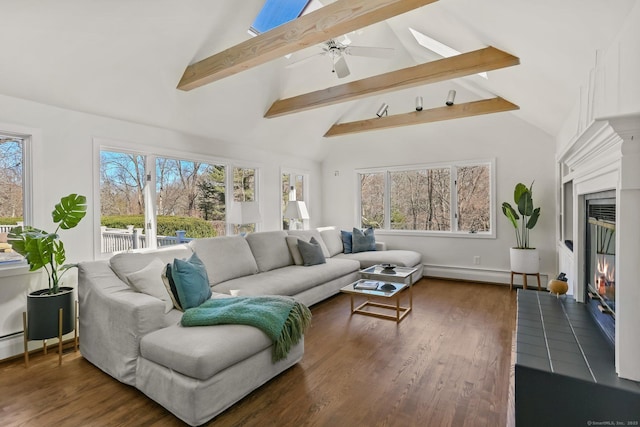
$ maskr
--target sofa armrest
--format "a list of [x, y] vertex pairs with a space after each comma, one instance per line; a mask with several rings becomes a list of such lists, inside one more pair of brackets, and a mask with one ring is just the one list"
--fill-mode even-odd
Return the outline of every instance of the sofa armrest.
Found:
[[386, 243], [382, 242], [375, 241], [376, 251], [386, 251], [387, 249]]
[[89, 361], [110, 375], [127, 384], [135, 385], [135, 374], [141, 338], [150, 332], [165, 327], [164, 303], [160, 300], [145, 294], [134, 291], [117, 277], [106, 261], [82, 262], [78, 267], [78, 285], [80, 348], [82, 355]]

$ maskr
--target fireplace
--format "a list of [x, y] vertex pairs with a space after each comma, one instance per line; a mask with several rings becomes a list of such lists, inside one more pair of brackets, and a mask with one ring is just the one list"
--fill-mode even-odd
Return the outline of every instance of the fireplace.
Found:
[[563, 239], [570, 235], [573, 241], [573, 252], [568, 254], [559, 246], [561, 257], [573, 288], [573, 297], [577, 302], [585, 304], [608, 340], [614, 342], [615, 370], [621, 378], [640, 382], [640, 256], [640, 223], [638, 216], [640, 207], [640, 113], [594, 120], [585, 128], [559, 154], [562, 189], [570, 188], [570, 192], [558, 200], [568, 200], [572, 209], [564, 209], [559, 213], [571, 216], [558, 222], [560, 227], [569, 222], [570, 232], [561, 234]]
[[589, 307], [589, 311], [611, 345], [615, 346], [616, 285], [615, 263], [616, 257], [616, 206], [615, 191], [589, 194], [585, 196], [586, 205], [585, 210], [587, 223], [585, 227], [586, 234], [585, 239], [585, 278], [587, 282], [585, 288], [585, 301]]

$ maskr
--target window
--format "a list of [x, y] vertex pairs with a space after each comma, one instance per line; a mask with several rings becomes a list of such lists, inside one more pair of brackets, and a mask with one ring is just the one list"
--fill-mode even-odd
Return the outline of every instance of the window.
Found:
[[264, 5], [252, 24], [249, 30], [250, 35], [257, 35], [268, 31], [323, 6], [318, 0], [266, 0]]
[[[30, 209], [31, 205], [30, 176], [30, 151], [31, 135], [14, 133], [12, 129], [0, 130], [0, 234], [8, 233], [13, 228], [19, 225], [31, 225]], [[0, 242], [0, 268], [14, 265], [18, 262], [22, 264], [23, 259], [8, 251], [12, 247], [3, 238]]]
[[[202, 161], [137, 152], [127, 152], [123, 150], [100, 148], [100, 251], [104, 253], [143, 248], [153, 248], [183, 243], [193, 238], [218, 236], [227, 234], [227, 204], [234, 200], [239, 201], [256, 200], [256, 185], [257, 169], [231, 167], [222, 163]], [[227, 179], [227, 170], [233, 170], [233, 178]], [[226, 194], [234, 194], [233, 200], [227, 200]]]
[[428, 165], [417, 167], [394, 168], [358, 171], [359, 191], [359, 222], [361, 227], [372, 227], [380, 229], [458, 234], [475, 234], [494, 236], [492, 198], [493, 193], [492, 161], [468, 164]]
[[260, 219], [260, 213], [256, 205], [256, 178], [257, 170], [252, 168], [246, 168], [234, 167], [233, 172], [233, 200], [234, 204], [233, 209], [238, 209], [238, 211], [233, 213], [234, 218], [231, 220], [239, 222], [237, 223], [229, 224], [233, 227], [232, 234], [244, 234], [257, 231], [257, 223]]
[[0, 233], [8, 231], [13, 226], [23, 222], [24, 202], [24, 162], [23, 158], [24, 154], [24, 139], [20, 137], [0, 134]]
[[449, 168], [425, 169], [389, 172], [391, 187], [390, 195], [391, 203], [390, 221], [391, 229], [404, 230], [423, 230], [450, 231], [450, 190], [451, 172]]
[[[284, 217], [288, 205], [290, 201], [302, 201], [306, 203], [308, 202], [306, 197], [307, 191], [308, 175], [306, 172], [292, 171], [283, 171], [281, 177], [281, 191], [282, 195], [281, 204], [282, 224], [283, 230], [287, 230], [294, 229], [290, 219]], [[302, 220], [302, 228], [305, 228], [305, 220]]]
[[360, 215], [362, 227], [383, 228], [385, 223], [385, 211], [384, 207], [385, 187], [385, 174], [381, 172], [376, 172], [372, 173], [360, 173], [360, 189], [361, 211]]

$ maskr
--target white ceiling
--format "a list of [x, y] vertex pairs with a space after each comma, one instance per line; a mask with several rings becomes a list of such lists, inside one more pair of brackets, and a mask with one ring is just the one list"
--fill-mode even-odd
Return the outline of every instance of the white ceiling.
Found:
[[[321, 160], [328, 144], [322, 136], [334, 122], [373, 117], [381, 102], [388, 102], [390, 115], [413, 110], [415, 95], [423, 96], [425, 109], [442, 105], [449, 89], [458, 90], [457, 103], [499, 95], [521, 107], [512, 114], [555, 136], [578, 96], [578, 91], [595, 62], [596, 50], [608, 48], [636, 0], [443, 0], [348, 35], [354, 45], [396, 48], [393, 60], [347, 57], [352, 74], [347, 79], [336, 79], [328, 59], [324, 56], [287, 69], [288, 63], [318, 51], [315, 47], [188, 92], [175, 89], [187, 65], [249, 38], [247, 29], [262, 6], [263, 0], [192, 0], [179, 2], [172, 0], [0, 0], [2, 23], [0, 42], [0, 93], [62, 107], [172, 129], [216, 139], [283, 152], [294, 151], [306, 157]], [[521, 58], [521, 65], [490, 72], [488, 81], [477, 76], [386, 94], [273, 119], [262, 118], [274, 100], [331, 86], [436, 59], [418, 45], [409, 32], [409, 26], [464, 53], [491, 45]], [[424, 125], [398, 129], [392, 132], [417, 132]], [[458, 127], [465, 119], [448, 123]]]

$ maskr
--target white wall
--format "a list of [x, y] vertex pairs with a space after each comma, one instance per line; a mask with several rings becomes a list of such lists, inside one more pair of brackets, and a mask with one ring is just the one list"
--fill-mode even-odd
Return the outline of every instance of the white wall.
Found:
[[[94, 229], [100, 225], [94, 223], [94, 203], [93, 184], [94, 176], [93, 141], [95, 137], [125, 142], [134, 150], [137, 144], [212, 156], [240, 161], [244, 164], [257, 164], [260, 168], [260, 199], [262, 204], [263, 230], [280, 229], [280, 170], [284, 167], [309, 171], [311, 187], [309, 206], [312, 227], [319, 221], [321, 185], [319, 163], [305, 159], [271, 153], [242, 146], [240, 141], [226, 142], [206, 139], [155, 127], [147, 126], [63, 109], [16, 98], [0, 95], [0, 129], [8, 127], [34, 131], [38, 136], [33, 147], [34, 172], [33, 195], [34, 225], [46, 229], [54, 228], [50, 216], [53, 207], [61, 197], [72, 192], [83, 194], [88, 197], [89, 213], [76, 229], [62, 231], [69, 263], [93, 259], [94, 247]], [[37, 275], [9, 275], [0, 271], [0, 337], [22, 329], [21, 313], [26, 305], [26, 295], [28, 291], [46, 286], [45, 282], [37, 280]], [[21, 337], [17, 340], [0, 340], [0, 359], [21, 352]], [[75, 285], [75, 278], [68, 274], [70, 285]]]
[[621, 28], [620, 32], [611, 45], [604, 50], [597, 52], [598, 61], [595, 67], [590, 70], [584, 70], [584, 77], [579, 91], [576, 95], [575, 106], [556, 138], [558, 154], [567, 149], [586, 129], [594, 119], [623, 115], [628, 115], [640, 112], [640, 54], [640, 28], [637, 24], [640, 20], [640, 2], [637, 3]]
[[[556, 256], [554, 242], [555, 219], [554, 138], [509, 113], [501, 113], [470, 118], [408, 127], [399, 130], [360, 133], [348, 137], [327, 139], [330, 153], [323, 163], [323, 216], [327, 224], [333, 224], [349, 230], [353, 227], [356, 216], [355, 205], [357, 184], [354, 170], [358, 168], [419, 164], [495, 158], [497, 179], [495, 200], [497, 232], [495, 239], [414, 236], [410, 237], [384, 234], [377, 239], [386, 242], [390, 247], [412, 249], [422, 253], [427, 275], [432, 275], [509, 283], [509, 248], [515, 245], [514, 229], [499, 209], [503, 201], [513, 201], [513, 188], [519, 181], [528, 184], [535, 180], [533, 189], [534, 201], [541, 209], [541, 219], [531, 234], [532, 243], [539, 248], [541, 257], [541, 273], [556, 275]], [[481, 256], [480, 266], [473, 265], [473, 256]]]

